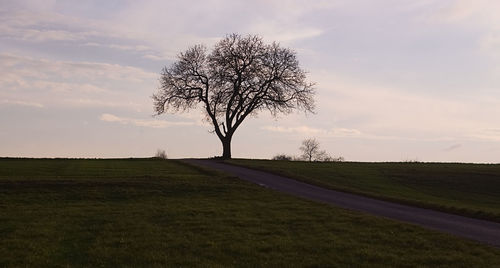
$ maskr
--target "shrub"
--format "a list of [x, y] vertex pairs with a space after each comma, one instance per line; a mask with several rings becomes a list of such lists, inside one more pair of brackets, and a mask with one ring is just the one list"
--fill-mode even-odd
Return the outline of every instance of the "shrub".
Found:
[[159, 149], [158, 149], [154, 158], [162, 159], [166, 159], [168, 158], [165, 150]]
[[275, 155], [272, 159], [273, 160], [288, 161], [292, 161], [293, 159], [293, 157], [285, 154], [279, 154]]
[[333, 157], [329, 155], [321, 160], [324, 162], [341, 162], [345, 161], [344, 157], [341, 156], [337, 157]]

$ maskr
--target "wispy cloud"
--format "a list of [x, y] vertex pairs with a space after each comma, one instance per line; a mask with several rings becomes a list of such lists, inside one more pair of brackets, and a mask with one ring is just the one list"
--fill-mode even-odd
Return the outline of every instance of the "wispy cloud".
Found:
[[286, 133], [298, 134], [304, 136], [312, 136], [335, 137], [358, 137], [362, 135], [360, 131], [356, 129], [339, 128], [327, 129], [316, 128], [305, 126], [290, 127], [276, 126], [263, 126], [262, 129], [273, 132]]
[[89, 106], [115, 107], [130, 108], [137, 111], [146, 108], [141, 106], [149, 105], [149, 94], [155, 87], [158, 75], [136, 67], [94, 62], [62, 61], [0, 53], [0, 90], [0, 97], [7, 99], [36, 99], [40, 102], [49, 103], [53, 106], [65, 106], [72, 105], [76, 107]]
[[83, 44], [83, 46], [98, 47], [104, 47], [109, 48], [122, 50], [129, 51], [149, 51], [153, 50], [149, 47], [144, 45], [124, 45], [114, 44], [104, 43], [91, 42]]
[[323, 33], [323, 30], [317, 28], [309, 27], [284, 27], [284, 25], [277, 24], [276, 22], [264, 22], [252, 25], [249, 30], [250, 32], [261, 35], [268, 40], [273, 40], [286, 43], [295, 41], [303, 39], [313, 38], [319, 36]]
[[105, 63], [78, 61], [60, 61], [41, 58], [30, 57], [13, 54], [0, 53], [0, 69], [2, 72], [18, 78], [29, 77], [42, 79], [56, 77], [60, 79], [83, 80], [87, 82], [99, 79], [104, 79], [125, 81], [134, 82], [141, 82], [147, 80], [156, 79], [158, 75], [156, 73], [148, 72], [136, 67]]
[[[475, 92], [467, 95], [460, 94], [444, 97], [440, 92], [432, 93], [398, 88], [388, 85], [372, 84], [353, 79], [331, 75], [327, 72], [318, 70], [313, 72], [314, 78], [318, 83], [318, 90], [322, 96], [317, 106], [325, 112], [321, 119], [326, 121], [343, 122], [359, 130], [363, 133], [372, 133], [378, 136], [395, 136], [408, 139], [435, 140], [442, 140], [450, 138], [463, 138], [470, 135], [475, 129], [486, 129], [490, 126], [498, 125], [500, 121], [494, 115], [500, 113], [500, 96], [494, 92], [485, 97]], [[491, 133], [487, 135], [474, 135], [477, 136], [492, 136]]]
[[30, 42], [35, 44], [46, 43], [71, 45], [75, 47], [91, 47], [112, 49], [125, 52], [135, 52], [139, 54], [150, 55], [163, 55], [166, 49], [171, 56], [175, 55], [175, 50], [168, 46], [164, 46], [153, 34], [143, 29], [134, 29], [122, 21], [118, 22], [93, 19], [83, 16], [70, 16], [57, 11], [56, 8], [36, 9], [30, 8], [30, 5], [21, 5], [15, 8], [5, 9], [0, 7], [0, 25], [1, 39], [21, 41], [28, 43]]
[[104, 113], [99, 118], [101, 121], [118, 123], [126, 125], [132, 125], [141, 127], [160, 128], [165, 128], [175, 126], [189, 126], [195, 124], [192, 122], [172, 122], [163, 120], [145, 119], [130, 118], [126, 117], [120, 117], [112, 114]]
[[8, 100], [1, 100], [0, 102], [1, 104], [12, 105], [26, 106], [31, 107], [40, 108], [44, 108], [44, 105], [40, 103], [33, 102], [27, 101], [14, 100], [10, 100], [6, 99]]
[[124, 109], [124, 108], [133, 110], [139, 112], [141, 112], [143, 108], [141, 104], [136, 102], [113, 100], [107, 100], [109, 99], [104, 100], [96, 98], [69, 98], [65, 99], [62, 99], [59, 105], [68, 107], [86, 107], [95, 108], [99, 107], [100, 108], [104, 107], [109, 108], [119, 108]]
[[487, 129], [483, 129], [475, 132], [468, 135], [469, 138], [478, 139], [488, 141], [492, 141], [499, 142], [500, 140], [500, 129], [494, 128], [491, 128]]
[[484, 53], [488, 57], [494, 56], [498, 60], [500, 60], [500, 37], [499, 33], [500, 27], [500, 18], [498, 15], [498, 11], [500, 8], [500, 2], [488, 0], [477, 0], [473, 1], [463, 0], [456, 0], [450, 2], [445, 8], [437, 9], [432, 19], [433, 21], [466, 27], [472, 31], [476, 31], [479, 38], [478, 43], [478, 49]]
[[445, 148], [444, 151], [449, 152], [456, 150], [462, 147], [462, 144], [454, 144], [450, 146]]
[[159, 55], [151, 54], [147, 54], [142, 56], [143, 58], [152, 60], [157, 61], [164, 61], [172, 59], [172, 56], [166, 55]]
[[285, 3], [281, 2], [257, 1], [260, 5], [265, 5], [269, 15], [265, 18], [261, 18], [251, 23], [247, 26], [248, 32], [255, 33], [263, 36], [269, 40], [274, 40], [280, 42], [288, 43], [304, 39], [317, 37], [324, 33], [324, 29], [316, 25], [304, 25], [301, 19], [306, 16], [313, 14], [318, 11], [322, 11], [334, 8], [339, 4], [333, 1], [314, 1], [290, 0]]
[[498, 1], [486, 0], [477, 0], [473, 1], [463, 0], [450, 1], [447, 7], [436, 10], [435, 19], [440, 19], [452, 23], [471, 23], [489, 28], [500, 28], [500, 19], [498, 16], [497, 12], [500, 7], [500, 3]]

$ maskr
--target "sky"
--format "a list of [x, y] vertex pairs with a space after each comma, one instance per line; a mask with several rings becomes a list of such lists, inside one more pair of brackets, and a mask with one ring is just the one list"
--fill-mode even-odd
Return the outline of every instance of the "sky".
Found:
[[316, 114], [293, 113], [275, 118], [264, 112], [246, 120], [235, 133], [232, 144], [233, 157], [252, 158], [270, 158], [279, 153], [298, 155], [301, 141], [307, 138], [316, 138], [322, 148], [334, 156], [342, 156], [348, 161], [410, 161], [500, 163], [500, 31], [500, 2], [484, 0], [415, 0], [247, 1], [229, 0], [181, 1], [102, 1], [0, 0], [0, 156], [19, 157], [151, 157], [160, 149], [165, 150], [169, 158], [210, 157], [223, 153], [220, 142], [207, 123], [201, 110], [155, 116], [151, 96], [158, 90], [161, 68], [172, 65], [179, 53], [196, 44], [204, 44], [209, 47], [230, 33], [260, 35], [267, 44], [275, 41], [296, 51], [301, 67], [308, 71], [308, 81], [316, 83]]

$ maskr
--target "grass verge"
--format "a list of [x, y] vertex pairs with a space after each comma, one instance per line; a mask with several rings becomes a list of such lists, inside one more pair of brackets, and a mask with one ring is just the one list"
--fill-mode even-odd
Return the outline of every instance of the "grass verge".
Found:
[[500, 222], [500, 165], [482, 164], [436, 163], [370, 163], [348, 162], [309, 162], [235, 159], [225, 162], [233, 164], [265, 171], [299, 180], [308, 183], [331, 189], [354, 193], [385, 200], [393, 201], [457, 214], [472, 217]]

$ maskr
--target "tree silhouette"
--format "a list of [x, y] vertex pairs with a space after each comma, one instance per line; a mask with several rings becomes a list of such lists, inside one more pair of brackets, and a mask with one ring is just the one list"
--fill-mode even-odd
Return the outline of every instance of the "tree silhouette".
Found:
[[267, 109], [274, 116], [280, 113], [286, 114], [296, 109], [313, 112], [314, 108], [314, 93], [313, 84], [306, 81], [306, 72], [300, 68], [295, 52], [290, 49], [280, 47], [279, 43], [264, 44], [261, 37], [251, 35], [244, 37], [237, 34], [231, 34], [219, 41], [209, 54], [205, 46], [197, 45], [190, 48], [178, 56], [178, 60], [169, 67], [163, 68], [160, 79], [160, 86], [158, 92], [153, 95], [154, 108], [157, 115], [170, 111], [184, 111], [202, 106], [207, 120], [213, 124], [214, 131], [222, 143], [223, 149], [222, 158], [231, 158], [231, 140], [236, 130], [248, 116]]
[[316, 139], [312, 138], [308, 138], [310, 139], [303, 140], [301, 147], [299, 148], [302, 152], [302, 153], [301, 157], [306, 160], [311, 161], [315, 160], [319, 157], [326, 153], [327, 152], [320, 151], [319, 143]]

